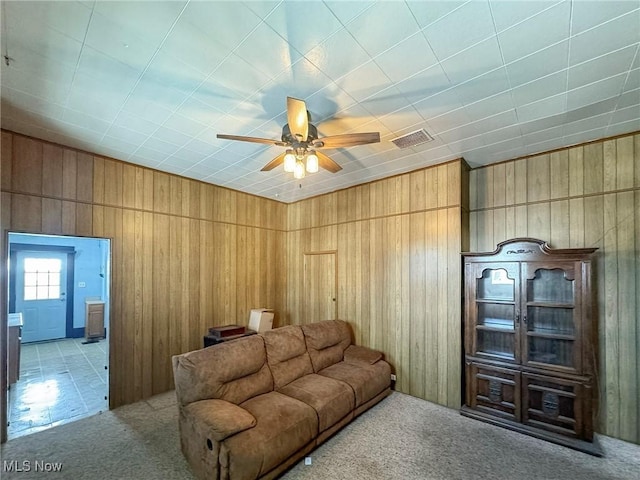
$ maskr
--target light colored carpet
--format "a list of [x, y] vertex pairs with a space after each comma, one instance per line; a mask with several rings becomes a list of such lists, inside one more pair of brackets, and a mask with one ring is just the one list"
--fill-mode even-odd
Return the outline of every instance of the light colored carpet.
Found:
[[[312, 465], [308, 466], [301, 461], [281, 478], [288, 480], [346, 479], [351, 480], [387, 479], [391, 480], [472, 479], [512, 480], [527, 479], [640, 480], [640, 446], [603, 436], [599, 436], [606, 458], [598, 458], [461, 416], [457, 412], [395, 391], [391, 396], [358, 418], [311, 454]], [[174, 392], [169, 392], [138, 403], [10, 441], [1, 447], [2, 459], [0, 470], [12, 465], [23, 468], [27, 460], [32, 471], [15, 472], [2, 471], [2, 479], [56, 478], [73, 479], [194, 479], [179, 449], [177, 425], [177, 411]], [[35, 461], [62, 464], [62, 471], [48, 473], [35, 471]]]

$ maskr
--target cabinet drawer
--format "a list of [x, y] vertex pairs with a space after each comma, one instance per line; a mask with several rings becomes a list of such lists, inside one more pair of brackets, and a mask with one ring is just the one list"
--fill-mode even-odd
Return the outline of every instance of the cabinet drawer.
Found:
[[589, 386], [577, 381], [549, 376], [526, 373], [522, 373], [523, 391], [523, 423], [530, 426], [577, 438], [589, 440], [593, 438], [592, 426], [590, 422], [591, 414], [590, 396], [591, 390]]
[[520, 372], [505, 368], [490, 366], [474, 362], [467, 366], [467, 381], [470, 387], [468, 392], [467, 405], [471, 408], [481, 412], [518, 422], [521, 420], [520, 404]]

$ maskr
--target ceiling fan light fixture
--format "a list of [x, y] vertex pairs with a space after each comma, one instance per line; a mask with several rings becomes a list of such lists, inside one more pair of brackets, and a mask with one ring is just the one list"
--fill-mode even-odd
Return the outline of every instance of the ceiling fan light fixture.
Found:
[[303, 162], [301, 161], [296, 161], [296, 162], [293, 173], [295, 179], [301, 179], [305, 177], [305, 166]]
[[287, 150], [287, 151], [284, 158], [284, 171], [288, 173], [290, 173], [294, 172], [296, 165], [296, 157], [293, 153], [292, 150]]
[[306, 162], [306, 171], [310, 173], [317, 173], [319, 169], [318, 158], [315, 152], [311, 151], [307, 157]]

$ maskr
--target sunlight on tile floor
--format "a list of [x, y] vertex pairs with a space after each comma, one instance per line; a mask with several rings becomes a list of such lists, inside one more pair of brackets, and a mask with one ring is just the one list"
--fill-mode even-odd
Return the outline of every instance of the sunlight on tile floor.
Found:
[[9, 439], [32, 433], [98, 413], [108, 409], [108, 402], [105, 398], [108, 394], [108, 374], [106, 368], [108, 343], [105, 339], [95, 343], [83, 344], [84, 338], [77, 338], [26, 344], [21, 345], [20, 376], [18, 381], [9, 389], [8, 434]]

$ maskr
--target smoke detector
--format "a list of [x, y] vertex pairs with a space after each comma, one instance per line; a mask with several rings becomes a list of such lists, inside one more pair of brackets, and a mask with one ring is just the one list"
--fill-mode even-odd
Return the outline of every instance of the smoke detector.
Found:
[[416, 146], [425, 143], [432, 141], [433, 137], [428, 134], [425, 129], [420, 129], [390, 140], [397, 146], [402, 149]]

